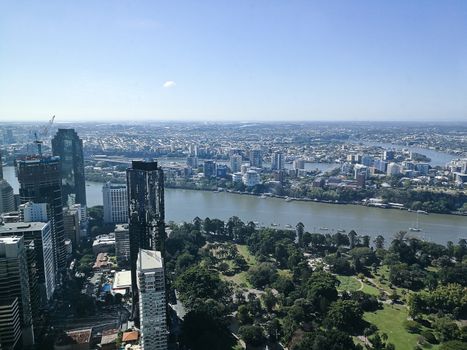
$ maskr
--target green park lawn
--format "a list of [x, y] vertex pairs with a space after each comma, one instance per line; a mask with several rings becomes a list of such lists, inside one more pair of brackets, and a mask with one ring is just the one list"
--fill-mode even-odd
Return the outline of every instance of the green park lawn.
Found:
[[243, 257], [245, 259], [249, 266], [252, 266], [256, 264], [256, 259], [254, 255], [252, 255], [248, 249], [249, 248], [245, 245], [236, 244], [236, 247], [238, 251]]
[[361, 287], [361, 282], [354, 276], [336, 275], [337, 279], [341, 282], [337, 289], [341, 292], [344, 291], [350, 291], [350, 292], [359, 290]]
[[[363, 315], [365, 320], [377, 326], [380, 332], [385, 332], [388, 336], [388, 340], [395, 345], [396, 350], [413, 350], [416, 344], [417, 344], [418, 334], [412, 334], [407, 332], [402, 323], [408, 318], [407, 310], [405, 306], [395, 305], [389, 305], [385, 304], [383, 309], [375, 312], [367, 312]], [[439, 347], [434, 345], [430, 349], [436, 349]]]

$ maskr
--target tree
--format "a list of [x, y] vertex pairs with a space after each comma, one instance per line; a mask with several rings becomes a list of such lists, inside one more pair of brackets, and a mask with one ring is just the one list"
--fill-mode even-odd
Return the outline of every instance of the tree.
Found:
[[370, 243], [370, 236], [366, 235], [364, 235], [362, 239], [363, 241], [362, 243], [364, 247], [369, 247]]
[[329, 310], [326, 316], [324, 323], [328, 329], [334, 328], [350, 332], [354, 332], [361, 328], [362, 322], [363, 311], [359, 305], [356, 301], [348, 300], [338, 300], [330, 306]]
[[247, 345], [258, 346], [260, 346], [264, 344], [266, 339], [265, 338], [262, 328], [260, 326], [244, 325], [246, 326], [241, 326], [239, 329], [239, 333], [240, 337], [244, 340]]
[[272, 311], [277, 302], [277, 300], [276, 298], [270, 289], [267, 289], [265, 294], [262, 295], [262, 299], [267, 311], [270, 312]]
[[293, 350], [355, 350], [359, 349], [354, 343], [352, 338], [346, 333], [339, 330], [332, 329], [327, 331], [317, 330], [311, 333], [307, 333], [299, 343], [291, 349]]
[[261, 263], [249, 268], [247, 277], [250, 282], [257, 288], [262, 288], [273, 283], [275, 281], [277, 274], [277, 268], [273, 264], [269, 263]]
[[247, 324], [253, 321], [249, 313], [249, 310], [247, 306], [245, 305], [241, 305], [238, 307], [237, 314], [237, 319], [239, 320], [240, 324]]
[[298, 244], [301, 248], [303, 245], [303, 240], [304, 228], [304, 224], [302, 222], [298, 222], [296, 226], [296, 233], [298, 240]]
[[352, 230], [348, 233], [350, 249], [352, 249], [354, 248], [356, 244], [356, 240], [357, 234], [354, 230]]
[[223, 350], [231, 349], [235, 342], [229, 331], [218, 321], [204, 311], [190, 311], [185, 315], [183, 325], [182, 323], [180, 340], [183, 345], [192, 350], [218, 349]]
[[202, 221], [198, 216], [193, 219], [193, 221], [194, 229], [198, 231], [201, 231], [201, 227]]
[[378, 235], [375, 239], [374, 241], [376, 249], [384, 249], [384, 242], [385, 240], [383, 236], [382, 235]]
[[230, 300], [230, 293], [228, 285], [219, 278], [218, 274], [210, 271], [203, 267], [197, 266], [193, 266], [189, 268], [176, 278], [175, 286], [179, 293], [181, 301], [189, 309], [193, 310], [208, 299], [216, 300], [222, 303], [227, 304]]
[[307, 298], [316, 311], [320, 312], [324, 312], [327, 308], [330, 303], [337, 300], [338, 293], [336, 287], [338, 285], [338, 281], [335, 276], [325, 272], [317, 271], [312, 274], [307, 283], [305, 289]]

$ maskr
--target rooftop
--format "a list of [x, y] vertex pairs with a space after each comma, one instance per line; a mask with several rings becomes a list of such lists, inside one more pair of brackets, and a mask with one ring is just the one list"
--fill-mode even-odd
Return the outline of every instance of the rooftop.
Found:
[[10, 223], [6, 223], [0, 224], [0, 235], [5, 233], [26, 232], [40, 231], [49, 223], [39, 222], [30, 222], [26, 223], [22, 222], [14, 222]]
[[130, 341], [134, 341], [138, 340], [139, 336], [139, 333], [136, 331], [129, 331], [131, 332], [127, 332], [123, 333], [122, 337], [122, 341], [125, 342]]
[[138, 257], [138, 264], [139, 268], [145, 270], [161, 268], [163, 267], [162, 257], [160, 251], [156, 251], [150, 250], [140, 249]]
[[113, 289], [120, 289], [127, 288], [131, 287], [131, 270], [127, 270], [129, 271], [120, 271], [115, 273], [115, 275], [113, 285]]
[[70, 337], [78, 344], [85, 344], [90, 342], [90, 341], [92, 330], [90, 327], [89, 329], [75, 330], [71, 330], [66, 332], [66, 334]]

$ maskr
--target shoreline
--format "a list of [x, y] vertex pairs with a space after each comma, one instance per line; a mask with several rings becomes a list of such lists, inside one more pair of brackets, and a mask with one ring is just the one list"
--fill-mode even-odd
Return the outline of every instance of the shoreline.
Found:
[[[194, 188], [174, 186], [165, 186], [165, 188], [170, 189], [180, 189], [185, 190], [209, 192], [214, 193], [222, 193], [222, 192], [231, 194], [249, 196], [254, 197], [258, 197], [258, 199], [265, 199], [272, 198], [282, 200], [289, 202], [297, 201], [300, 202], [305, 202], [320, 203], [338, 205], [348, 205], [361, 206], [382, 209], [390, 209], [402, 211], [417, 212], [408, 208], [404, 206], [393, 206], [386, 204], [378, 205], [378, 203], [371, 205], [363, 203], [357, 201], [347, 202], [341, 201], [323, 200], [307, 198], [299, 198], [284, 196], [270, 194], [260, 193], [241, 192], [227, 189], [217, 190]], [[429, 213], [423, 212], [424, 215], [434, 214], [443, 215], [449, 215], [458, 216], [462, 217], [467, 216], [467, 213], [454, 212], [444, 213], [431, 212]], [[100, 183], [104, 184], [106, 181], [85, 180], [94, 183]]]

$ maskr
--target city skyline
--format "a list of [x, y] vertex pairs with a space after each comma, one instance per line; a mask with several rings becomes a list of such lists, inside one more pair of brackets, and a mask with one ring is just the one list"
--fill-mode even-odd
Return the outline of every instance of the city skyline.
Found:
[[467, 4], [461, 1], [439, 2], [401, 2], [373, 3], [365, 1], [327, 3], [319, 1], [288, 4], [273, 2], [222, 4], [211, 2], [195, 5], [184, 2], [166, 4], [149, 2], [108, 4], [87, 2], [76, 4], [50, 1], [33, 4], [10, 3], [3, 5], [1, 42], [4, 54], [0, 59], [3, 80], [0, 84], [0, 120], [47, 120], [50, 115], [57, 114], [60, 121], [195, 120], [225, 121], [334, 120], [461, 120], [467, 116], [466, 90], [467, 60], [463, 39], [467, 34]]

